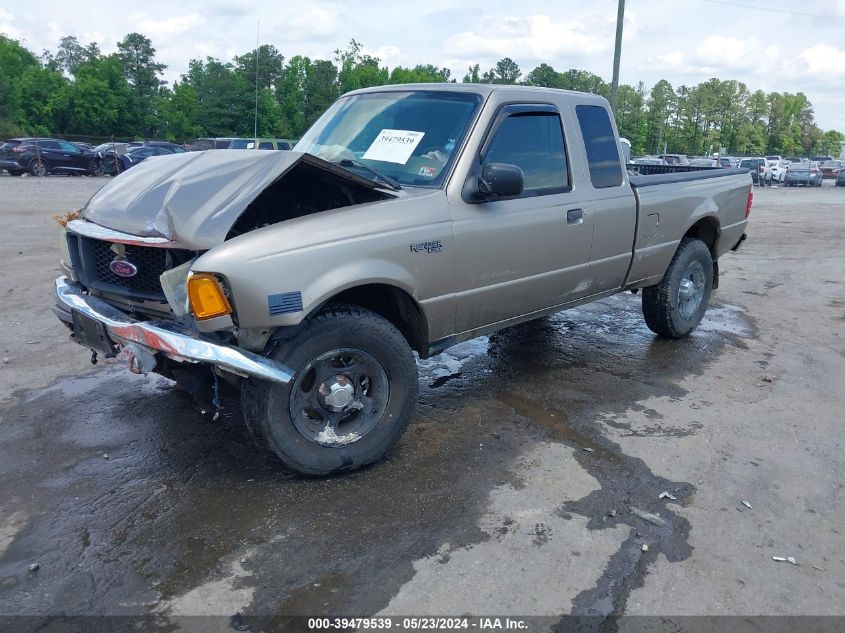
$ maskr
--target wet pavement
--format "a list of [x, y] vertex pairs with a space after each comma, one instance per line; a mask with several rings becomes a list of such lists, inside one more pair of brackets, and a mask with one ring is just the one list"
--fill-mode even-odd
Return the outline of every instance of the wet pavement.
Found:
[[[223, 417], [215, 422], [166, 379], [134, 377], [117, 368], [59, 382], [25, 397], [2, 416], [8, 433], [0, 451], [3, 495], [26, 517], [28, 526], [16, 534], [0, 565], [1, 596], [20, 613], [48, 612], [129, 614], [151, 610], [180, 614], [221, 608], [258, 615], [331, 613], [363, 615], [380, 611], [414, 574], [413, 561], [442, 553], [442, 542], [456, 550], [489, 540], [492, 534], [477, 527], [491, 491], [501, 486], [519, 487], [521, 475], [513, 463], [528, 447], [555, 442], [601, 485], [581, 500], [561, 496], [560, 516], [576, 514], [589, 519], [587, 530], [625, 528], [629, 534], [606, 568], [609, 573], [575, 599], [575, 610], [623, 610], [631, 587], [641, 583], [650, 556], [640, 556], [641, 543], [653, 542], [674, 561], [689, 556], [689, 523], [658, 500], [654, 491], [672, 490], [682, 503], [696, 492], [693, 484], [656, 477], [641, 459], [628, 457], [600, 431], [595, 418], [613, 420], [648, 395], [684, 398], [678, 378], [705, 370], [707, 361], [727, 346], [739, 346], [753, 327], [740, 310], [729, 306], [715, 309], [701, 332], [680, 343], [655, 339], [643, 324], [637, 297], [622, 296], [460, 345], [420, 364], [422, 393], [416, 418], [404, 440], [385, 462], [355, 474], [327, 479], [305, 479], [283, 471], [275, 461], [258, 455], [246, 433], [235, 398], [227, 401]], [[653, 425], [639, 433], [673, 436], [696, 432], [696, 425], [672, 426], [651, 410]], [[631, 512], [632, 507], [662, 514], [669, 527], [649, 526]], [[499, 531], [534, 529], [538, 548], [546, 537], [541, 526], [521, 525], [512, 517]], [[26, 571], [32, 560], [41, 564], [38, 574]], [[217, 584], [200, 586], [219, 573]]]
[[[356, 473], [324, 479], [299, 478], [253, 448], [234, 398], [225, 399], [223, 415], [216, 420], [165, 378], [142, 378], [111, 366], [57, 379], [43, 388], [17, 391], [0, 410], [0, 615], [152, 615], [165, 629], [187, 615], [258, 616], [262, 630], [285, 630], [283, 617], [294, 615], [517, 613], [550, 616], [638, 613], [840, 613], [845, 602], [841, 540], [843, 458], [836, 411], [845, 403], [836, 391], [845, 362], [836, 319], [842, 319], [842, 256], [815, 245], [820, 262], [809, 281], [794, 282], [789, 253], [774, 262], [768, 245], [786, 241], [779, 219], [764, 215], [759, 245], [725, 258], [722, 285], [702, 326], [686, 340], [656, 339], [642, 322], [639, 297], [628, 293], [465, 343], [420, 364], [420, 393], [416, 415], [406, 435], [386, 460]], [[800, 567], [778, 566], [771, 554], [799, 555]], [[840, 240], [845, 233], [844, 218], [826, 230]], [[66, 343], [83, 370], [88, 354]], [[751, 496], [754, 509], [735, 507]], [[795, 311], [803, 305], [819, 318]]]

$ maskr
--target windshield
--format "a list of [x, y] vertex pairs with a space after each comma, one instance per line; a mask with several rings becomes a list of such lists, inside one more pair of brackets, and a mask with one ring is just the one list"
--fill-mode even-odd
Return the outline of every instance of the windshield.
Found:
[[[404, 185], [440, 187], [482, 98], [473, 94], [435, 91], [361, 93], [339, 99], [308, 131], [294, 149], [314, 155], [328, 161], [355, 160], [379, 171]], [[349, 169], [360, 170], [362, 175], [370, 177], [364, 168], [344, 165]]]

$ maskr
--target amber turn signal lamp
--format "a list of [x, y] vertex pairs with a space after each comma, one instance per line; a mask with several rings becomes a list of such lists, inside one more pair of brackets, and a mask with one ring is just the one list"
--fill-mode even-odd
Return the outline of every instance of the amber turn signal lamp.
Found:
[[196, 318], [201, 320], [213, 318], [230, 314], [232, 309], [217, 278], [212, 274], [200, 273], [191, 275], [188, 279], [188, 295], [193, 314]]

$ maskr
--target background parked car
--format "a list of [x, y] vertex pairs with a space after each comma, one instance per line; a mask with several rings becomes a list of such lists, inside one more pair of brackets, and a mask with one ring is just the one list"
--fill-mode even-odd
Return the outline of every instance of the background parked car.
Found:
[[0, 166], [13, 175], [20, 175], [27, 171], [34, 176], [43, 176], [49, 174], [79, 174], [102, 175], [102, 164], [99, 155], [93, 151], [85, 151], [70, 142], [58, 139], [31, 139], [13, 139], [5, 144], [14, 143], [12, 147], [3, 150], [0, 154]]
[[193, 151], [202, 151], [212, 149], [228, 149], [232, 141], [238, 140], [237, 138], [231, 137], [219, 137], [215, 138], [209, 137], [203, 137], [195, 140], [192, 146]]
[[836, 179], [840, 170], [845, 169], [845, 161], [839, 160], [829, 160], [821, 163], [821, 170], [823, 178], [828, 179]]
[[50, 140], [46, 138], [15, 138], [6, 141], [0, 145], [0, 171], [6, 170], [12, 175], [18, 176], [26, 172], [21, 168], [17, 161], [18, 155], [17, 148], [28, 143]]
[[648, 156], [640, 157], [633, 160], [631, 164], [638, 165], [667, 165], [666, 161], [660, 157]]
[[782, 156], [765, 156], [767, 163], [772, 173], [772, 178], [773, 182], [783, 183], [785, 179], [786, 169]]
[[730, 168], [734, 167], [735, 163], [735, 159], [727, 156], [717, 158], [718, 166], [722, 168]]
[[755, 157], [751, 158], [743, 158], [739, 165], [739, 169], [747, 169], [751, 174], [753, 182], [761, 186], [771, 186], [772, 182], [772, 173], [770, 168], [766, 159], [762, 157]]
[[169, 150], [172, 153], [181, 153], [186, 152], [185, 148], [178, 144], [166, 141], [162, 141], [150, 140], [151, 141], [146, 141], [140, 146], [145, 147], [157, 147]]
[[667, 165], [689, 165], [689, 161], [687, 156], [678, 154], [665, 154], [658, 157], [665, 160]]
[[295, 143], [295, 141], [289, 139], [261, 138], [256, 139], [250, 138], [248, 139], [245, 138], [241, 139], [236, 139], [231, 142], [228, 149], [248, 149], [271, 150], [290, 150]]
[[792, 164], [786, 171], [785, 186], [822, 186], [822, 175], [818, 162], [800, 162], [802, 163]]
[[837, 187], [845, 187], [845, 169], [838, 171], [837, 177], [835, 183]]
[[144, 145], [144, 146], [133, 148], [124, 154], [117, 156], [115, 164], [108, 160], [105, 164], [106, 173], [116, 175], [125, 171], [152, 156], [168, 155], [176, 153], [168, 147], [158, 145]]
[[107, 142], [94, 147], [94, 151], [96, 151], [105, 154], [110, 153], [118, 155], [125, 154], [130, 148], [129, 144], [124, 142]]
[[702, 167], [707, 167], [714, 168], [719, 166], [718, 161], [714, 159], [704, 158], [695, 158], [689, 160], [689, 166]]

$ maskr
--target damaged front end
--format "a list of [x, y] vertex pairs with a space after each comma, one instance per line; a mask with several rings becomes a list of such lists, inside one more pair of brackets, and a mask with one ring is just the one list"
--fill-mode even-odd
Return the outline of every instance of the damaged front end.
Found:
[[71, 327], [76, 342], [106, 356], [114, 356], [121, 352], [134, 371], [145, 374], [155, 370], [158, 362], [156, 356], [160, 355], [178, 363], [204, 363], [239, 376], [248, 376], [279, 383], [289, 383], [293, 373], [281, 364], [262, 356], [233, 346], [215, 342], [203, 336], [200, 332], [168, 320], [136, 320], [88, 292], [80, 285], [60, 276], [55, 283], [57, 305], [53, 308], [57, 317]]
[[250, 338], [251, 332], [238, 332], [236, 312], [202, 320], [192, 312], [187, 286], [193, 264], [202, 254], [229, 239], [262, 227], [313, 213], [392, 198], [374, 182], [313, 156], [292, 152], [234, 152], [212, 151], [161, 157], [143, 163], [109, 183], [94, 195], [82, 212], [82, 218], [68, 220], [63, 232], [64, 275], [55, 281], [56, 315], [69, 327], [76, 342], [108, 357], [120, 357], [133, 371], [146, 374], [152, 371], [168, 374], [171, 368], [210, 365], [216, 372], [283, 383], [291, 380], [291, 370], [259, 353], [264, 345], [254, 344], [247, 349], [237, 343]]

